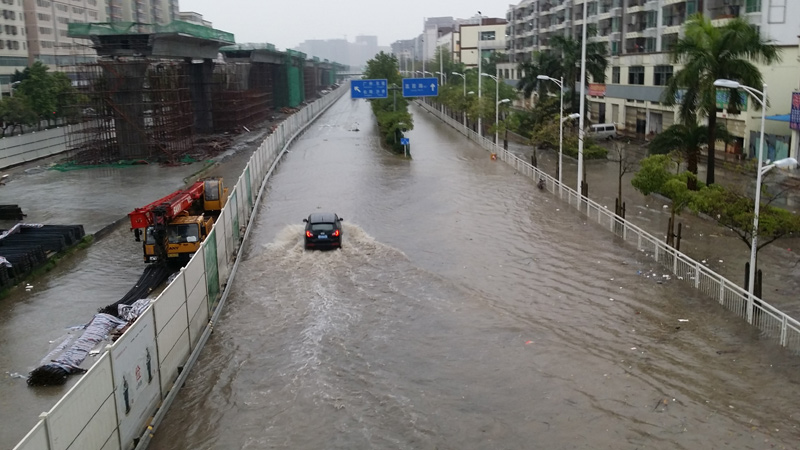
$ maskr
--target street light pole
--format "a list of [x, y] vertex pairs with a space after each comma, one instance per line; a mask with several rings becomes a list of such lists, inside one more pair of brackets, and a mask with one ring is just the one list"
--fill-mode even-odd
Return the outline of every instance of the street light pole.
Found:
[[494, 144], [496, 149], [498, 142], [498, 136], [499, 104], [511, 101], [508, 99], [499, 100], [499, 78], [495, 76], [486, 73], [482, 73], [479, 75], [489, 77], [495, 81], [496, 89], [496, 94], [495, 98], [496, 102], [495, 109], [495, 135]]
[[[482, 79], [480, 75], [482, 74], [482, 54], [481, 49], [482, 15], [481, 11], [478, 11], [479, 17], [477, 49], [478, 49], [478, 74], [479, 72], [478, 81], [478, 102], [479, 108], [481, 103], [482, 90], [481, 81]], [[482, 119], [479, 111], [478, 118], [478, 133], [481, 138], [482, 136]]]
[[580, 114], [579, 123], [578, 158], [578, 177], [577, 184], [581, 197], [583, 194], [583, 160], [584, 134], [584, 124], [585, 92], [586, 64], [587, 40], [587, 24], [588, 20], [587, 13], [588, 1], [585, 1], [583, 5], [582, 43], [581, 49], [580, 91], [579, 114]]
[[[564, 123], [563, 114], [563, 96], [564, 92], [563, 85], [563, 75], [560, 80], [544, 75], [538, 75], [536, 79], [543, 80], [548, 80], [557, 84], [560, 90], [560, 100], [559, 123], [559, 149], [558, 176], [559, 186], [562, 182], [563, 158], [563, 121]], [[580, 178], [578, 184], [580, 187]]]
[[[719, 79], [714, 82], [714, 86], [735, 89], [743, 89], [751, 95], [761, 104], [762, 110], [760, 137], [759, 148], [757, 148], [758, 158], [754, 212], [753, 229], [751, 235], [751, 252], [749, 265], [747, 319], [748, 323], [752, 324], [753, 308], [753, 299], [755, 279], [759, 216], [762, 175], [766, 170], [762, 170], [766, 110], [767, 106], [767, 85], [763, 83], [763, 93], [757, 90], [748, 86], [744, 86], [737, 82], [732, 80]], [[771, 165], [767, 170], [772, 168], [775, 165]]]
[[[463, 96], [465, 100], [466, 98], [466, 79], [465, 74], [463, 74], [456, 72], [452, 72], [452, 75], [460, 76], [462, 78], [463, 82]], [[462, 112], [462, 113], [463, 124], [465, 128], [467, 126], [466, 121], [466, 102], [465, 104], [465, 108]]]

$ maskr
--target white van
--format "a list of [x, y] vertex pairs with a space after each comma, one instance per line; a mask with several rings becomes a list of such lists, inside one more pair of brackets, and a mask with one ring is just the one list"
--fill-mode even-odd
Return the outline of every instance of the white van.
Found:
[[589, 132], [590, 136], [596, 139], [612, 139], [617, 137], [617, 132], [616, 127], [614, 123], [607, 123], [605, 124], [597, 124], [591, 125]]

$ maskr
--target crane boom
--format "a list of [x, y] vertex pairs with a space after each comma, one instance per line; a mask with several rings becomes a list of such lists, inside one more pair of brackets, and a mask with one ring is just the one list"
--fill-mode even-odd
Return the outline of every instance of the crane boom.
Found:
[[204, 181], [198, 181], [188, 188], [176, 191], [143, 207], [134, 209], [135, 210], [128, 214], [131, 224], [131, 229], [139, 229], [154, 225], [162, 220], [169, 221], [184, 211], [188, 210], [194, 203], [203, 196], [204, 186]]

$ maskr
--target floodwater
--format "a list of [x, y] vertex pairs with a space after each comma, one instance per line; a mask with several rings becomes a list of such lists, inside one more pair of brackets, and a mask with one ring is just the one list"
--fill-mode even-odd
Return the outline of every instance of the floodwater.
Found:
[[[150, 445], [157, 449], [277, 449], [362, 448], [424, 449], [549, 448], [600, 449], [797, 448], [800, 437], [799, 359], [760, 339], [750, 327], [662, 271], [643, 256], [545, 192], [420, 109], [414, 108], [415, 129], [411, 134], [413, 160], [406, 160], [379, 149], [368, 103], [342, 98], [296, 143], [271, 180], [226, 307], [212, 337]], [[309, 252], [302, 250], [302, 218], [315, 211], [333, 211], [346, 219], [342, 251]]]
[[[84, 251], [78, 251], [58, 264], [54, 270], [31, 282], [32, 290], [25, 290], [21, 285], [0, 301], [0, 424], [0, 448], [12, 448], [37, 423], [39, 414], [50, 409], [80, 377], [73, 375], [65, 386], [29, 388], [26, 384], [27, 373], [48, 361], [44, 358], [65, 341], [77, 339], [81, 333], [71, 328], [87, 324], [98, 309], [119, 300], [137, 281], [143, 270], [141, 243], [135, 242], [127, 221], [127, 213], [183, 187], [188, 179], [205, 168], [205, 176], [223, 176], [227, 185], [232, 186], [248, 161], [250, 153], [233, 151], [217, 158], [222, 164], [212, 164], [206, 161], [173, 167], [146, 165], [118, 168], [99, 168], [62, 172], [46, 169], [57, 157], [1, 171], [10, 174], [0, 188], [0, 204], [19, 204], [27, 216], [24, 221], [30, 223], [61, 224], [83, 224], [87, 234], [95, 233], [118, 220], [118, 225], [108, 228], [108, 234], [98, 240]], [[242, 141], [263, 140], [263, 134], [254, 133], [252, 138], [246, 136]], [[82, 367], [89, 367], [93, 361], [89, 356]], [[0, 228], [7, 228], [14, 222], [0, 224]]]

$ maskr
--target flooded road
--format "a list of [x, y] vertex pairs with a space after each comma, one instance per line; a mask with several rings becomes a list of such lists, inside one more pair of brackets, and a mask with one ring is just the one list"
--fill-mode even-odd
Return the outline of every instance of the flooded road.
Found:
[[[24, 222], [52, 224], [83, 224], [87, 234], [93, 234], [119, 220], [118, 225], [108, 228], [108, 233], [86, 249], [75, 253], [62, 261], [50, 272], [30, 282], [34, 287], [28, 292], [19, 286], [5, 298], [0, 299], [0, 424], [0, 449], [12, 448], [36, 423], [41, 412], [48, 411], [80, 377], [72, 376], [65, 386], [28, 388], [25, 379], [30, 371], [48, 362], [45, 357], [65, 340], [79, 338], [80, 331], [71, 328], [86, 325], [98, 309], [119, 300], [138, 280], [144, 268], [141, 243], [135, 242], [127, 221], [127, 213], [183, 187], [187, 179], [212, 164], [207, 161], [173, 167], [146, 165], [115, 168], [98, 168], [62, 172], [46, 169], [60, 156], [2, 171], [10, 175], [0, 189], [0, 203], [18, 203], [27, 215]], [[234, 151], [229, 155], [221, 155], [216, 159], [223, 162], [204, 171], [205, 176], [222, 176], [230, 187], [234, 185], [252, 153]], [[260, 142], [265, 134], [253, 133], [253, 138]], [[90, 356], [82, 366], [88, 368], [94, 361]], [[0, 228], [10, 227], [13, 223], [0, 224]]]
[[[342, 98], [300, 138], [272, 178], [228, 301], [213, 335], [150, 446], [157, 449], [365, 448], [510, 449], [547, 448], [605, 449], [796, 448], [800, 438], [799, 358], [786, 354], [713, 303], [662, 272], [645, 257], [596, 226], [582, 222], [577, 213], [447, 127], [415, 107], [415, 130], [410, 133], [413, 160], [398, 158], [379, 149], [368, 103]], [[302, 219], [314, 211], [333, 211], [346, 219], [343, 250], [323, 253], [302, 250]]]

